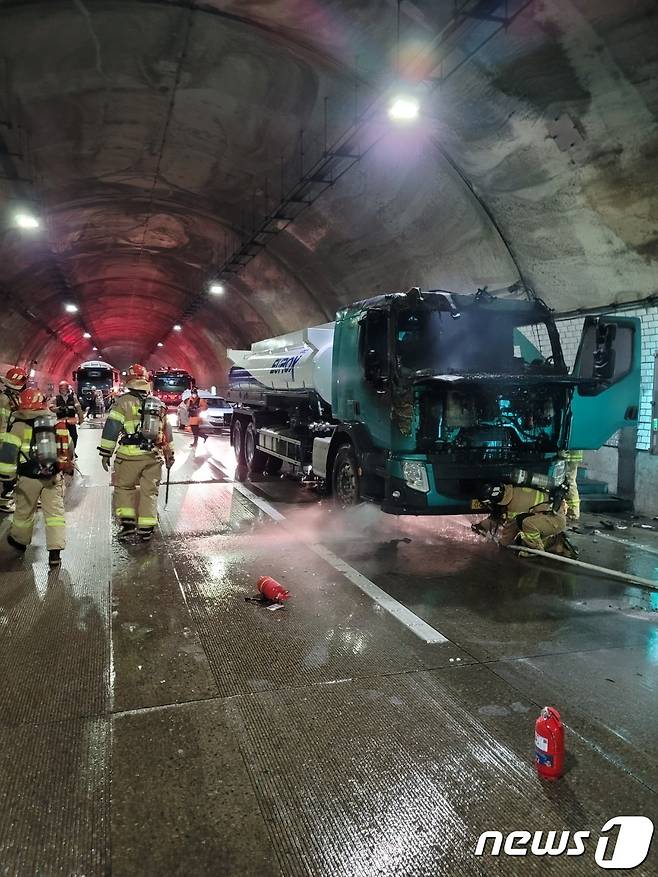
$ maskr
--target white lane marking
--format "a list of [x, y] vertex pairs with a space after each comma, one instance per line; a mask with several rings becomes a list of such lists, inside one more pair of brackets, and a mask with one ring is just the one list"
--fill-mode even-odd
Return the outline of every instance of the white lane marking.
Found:
[[[376, 603], [426, 643], [430, 644], [450, 642], [447, 638], [349, 564], [323, 545], [300, 540], [312, 551], [328, 563]], [[241, 484], [235, 484], [235, 489], [267, 515], [297, 535], [284, 516], [267, 501], [258, 496]]]
[[642, 551], [656, 555], [658, 555], [658, 550], [650, 547], [643, 544], [637, 543], [631, 540], [613, 536], [599, 531], [596, 538], [602, 538], [628, 547], [632, 547]]

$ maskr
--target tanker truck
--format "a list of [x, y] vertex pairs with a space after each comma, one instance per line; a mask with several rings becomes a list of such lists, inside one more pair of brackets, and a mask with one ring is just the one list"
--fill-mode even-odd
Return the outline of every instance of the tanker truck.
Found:
[[406, 293], [383, 294], [354, 303], [338, 312], [335, 321], [254, 343], [249, 350], [230, 350], [229, 397], [235, 405], [230, 433], [240, 479], [251, 473], [277, 473], [284, 463], [308, 481], [314, 481], [345, 507], [368, 499], [389, 513], [418, 515], [463, 513], [477, 509], [486, 484], [505, 482], [547, 489], [563, 484], [565, 468], [561, 450], [598, 448], [619, 428], [637, 420], [641, 361], [639, 319], [604, 315], [586, 317], [574, 368], [567, 369], [553, 312], [541, 301], [497, 297], [482, 289], [471, 295], [413, 289]]

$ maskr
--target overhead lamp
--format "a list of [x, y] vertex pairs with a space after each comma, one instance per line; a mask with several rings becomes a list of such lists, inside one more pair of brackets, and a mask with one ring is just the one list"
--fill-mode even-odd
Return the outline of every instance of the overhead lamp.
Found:
[[98, 351], [98, 348], [95, 346], [93, 346], [92, 349], [94, 351]]
[[420, 108], [420, 104], [417, 98], [409, 95], [398, 95], [393, 97], [389, 105], [388, 112], [389, 118], [396, 123], [406, 123], [414, 121], [418, 118]]
[[220, 295], [225, 292], [225, 288], [223, 284], [216, 282], [210, 284], [209, 289], [209, 293], [216, 295]]
[[14, 222], [17, 227], [24, 230], [35, 230], [41, 227], [40, 220], [32, 214], [25, 212], [19, 212], [14, 217]]
[[85, 331], [83, 334], [83, 338], [88, 339], [92, 338], [91, 337], [91, 335], [89, 332]]
[[78, 312], [78, 306], [73, 303], [66, 303], [64, 307], [66, 312], [70, 313], [74, 313]]
[[164, 346], [163, 342], [157, 342], [157, 347], [162, 348]]
[[177, 332], [178, 332], [182, 331], [182, 327], [180, 324], [176, 324], [173, 326], [173, 330]]

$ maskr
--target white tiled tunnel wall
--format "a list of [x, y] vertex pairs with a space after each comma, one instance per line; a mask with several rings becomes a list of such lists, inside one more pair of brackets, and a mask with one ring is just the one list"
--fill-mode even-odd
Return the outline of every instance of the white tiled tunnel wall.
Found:
[[[623, 316], [639, 317], [641, 321], [642, 347], [642, 368], [641, 389], [637, 435], [637, 450], [646, 450], [650, 449], [654, 366], [655, 356], [658, 351], [658, 308], [652, 307], [623, 312]], [[566, 364], [572, 369], [580, 340], [584, 318], [557, 321]]]

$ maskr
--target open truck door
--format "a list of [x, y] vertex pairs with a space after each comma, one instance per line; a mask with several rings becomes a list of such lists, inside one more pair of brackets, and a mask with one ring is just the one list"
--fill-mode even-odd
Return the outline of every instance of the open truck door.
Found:
[[636, 425], [638, 417], [641, 374], [641, 338], [640, 319], [603, 316], [586, 318], [572, 376], [584, 381], [575, 390], [571, 406], [572, 416], [568, 445], [568, 449], [599, 449], [619, 428]]

